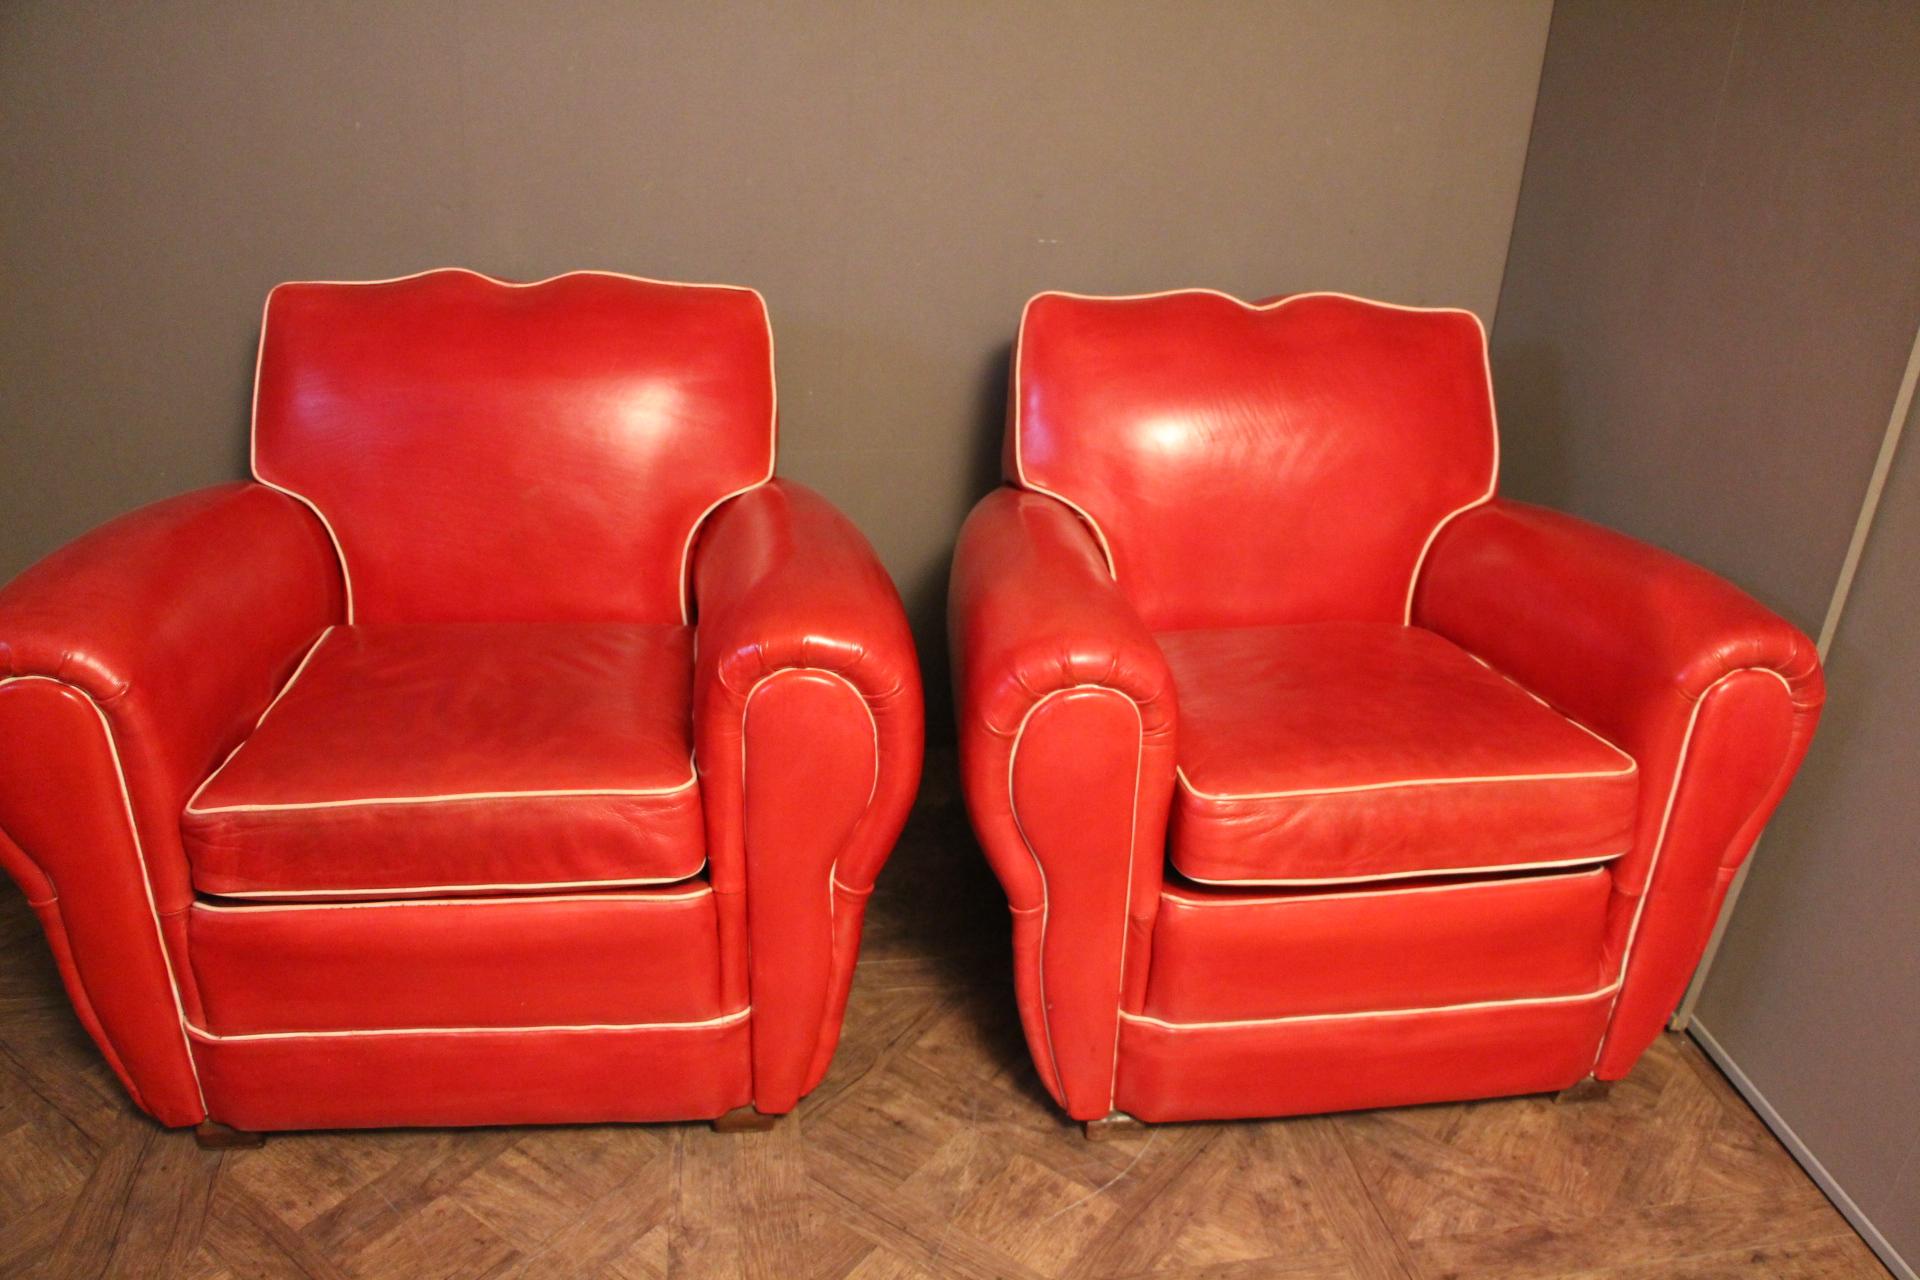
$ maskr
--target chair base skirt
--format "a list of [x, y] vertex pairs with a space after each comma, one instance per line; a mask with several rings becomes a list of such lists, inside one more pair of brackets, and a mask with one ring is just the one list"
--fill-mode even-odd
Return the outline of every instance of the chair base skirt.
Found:
[[1588, 1077], [1613, 999], [1611, 990], [1571, 997], [1376, 1014], [1250, 1022], [1176, 1025], [1130, 1018], [1122, 1022], [1115, 1106], [1145, 1122], [1271, 1117], [1556, 1092]]
[[234, 1129], [256, 1131], [382, 1127], [547, 1124], [708, 1120], [749, 1104], [752, 1095], [749, 1018], [743, 1016], [719, 1023], [658, 1027], [408, 1032], [193, 1041], [193, 1051], [212, 1120]]

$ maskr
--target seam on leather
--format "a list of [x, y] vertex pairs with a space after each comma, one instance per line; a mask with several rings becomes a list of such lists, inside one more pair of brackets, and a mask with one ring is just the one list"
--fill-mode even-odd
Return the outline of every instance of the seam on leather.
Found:
[[[1122, 908], [1120, 963], [1117, 975], [1116, 1012], [1125, 1016], [1119, 1005], [1124, 999], [1126, 983], [1126, 957], [1131, 911], [1132, 876], [1136, 854], [1140, 787], [1146, 743], [1142, 706], [1131, 696], [1106, 684], [1077, 684], [1050, 691], [1028, 707], [1014, 735], [1008, 758], [1007, 783], [1009, 814], [1039, 874], [1042, 888], [1040, 935], [1036, 951], [1036, 965], [1043, 1026], [1045, 1030], [1054, 1077], [1064, 1103], [1067, 1091], [1052, 1035], [1045, 982], [1046, 938], [1050, 915], [1050, 891], [1044, 864], [1022, 825], [1015, 800], [1014, 777], [1020, 745], [1032, 716], [1045, 704], [1060, 695], [1083, 691], [1106, 693], [1119, 697], [1133, 710], [1139, 727], [1136, 742], [1136, 770], [1133, 800], [1131, 804], [1127, 876]], [[1108, 1109], [1112, 1111], [1117, 1082], [1119, 1026], [1116, 1020]]]
[[1226, 1029], [1311, 1022], [1335, 1021], [1450, 1013], [1509, 1007], [1581, 1003], [1616, 994], [1621, 984], [1617, 982], [1589, 991], [1557, 996], [1530, 997], [1457, 1003], [1448, 1005], [1326, 1013], [1302, 1014], [1253, 1019], [1181, 1022], [1171, 1021], [1144, 1014], [1123, 1011], [1121, 1016], [1126, 1021], [1174, 1030]]
[[216, 1033], [191, 1023], [184, 1024], [193, 1038], [211, 1043], [224, 1043], [298, 1039], [328, 1039], [431, 1035], [435, 1036], [525, 1034], [556, 1032], [674, 1031], [708, 1029], [735, 1024], [747, 1018], [751, 1012], [750, 1005], [731, 1013], [704, 1020], [623, 1024], [557, 1024], [487, 1027], [413, 1027], [238, 1033], [226, 1034]]
[[600, 885], [623, 887], [678, 883], [701, 873], [707, 866], [705, 860], [689, 874], [650, 878], [626, 878], [549, 882], [462, 883], [423, 886], [378, 886], [362, 888], [347, 888], [280, 890], [251, 889], [224, 893], [205, 889], [198, 890], [213, 896], [252, 899], [281, 898], [299, 899], [353, 895], [424, 895], [442, 893], [502, 890], [528, 890], [584, 888]]
[[1706, 686], [1692, 704], [1653, 850], [1621, 955], [1613, 1000], [1592, 1061], [1596, 1067], [1611, 1037], [1613, 1016], [1630, 970], [1638, 933], [1647, 904], [1655, 892], [1657, 871], [1664, 849], [1679, 790], [1684, 781], [1700, 713], [1711, 693], [1722, 684], [1736, 676], [1749, 673], [1763, 673], [1779, 680], [1795, 715], [1799, 709], [1793, 702], [1793, 688], [1785, 676], [1770, 666], [1751, 665], [1727, 671]]
[[69, 689], [84, 699], [97, 717], [113, 764], [129, 836], [132, 842], [146, 900], [155, 930], [155, 943], [159, 949], [182, 1035], [190, 1074], [204, 1115], [207, 1107], [204, 1091], [192, 1053], [187, 1020], [172, 957], [169, 950], [152, 885], [148, 862], [116, 738], [105, 712], [87, 691], [68, 681], [44, 675], [23, 675], [0, 679], [0, 686], [25, 681], [42, 681]]
[[1625, 850], [1614, 853], [1551, 861], [1502, 864], [1463, 868], [1428, 868], [1368, 875], [1293, 879], [1213, 879], [1181, 871], [1182, 878], [1197, 884], [1227, 887], [1304, 887], [1368, 883], [1430, 877], [1477, 875], [1577, 867], [1610, 863], [1624, 856]]
[[1173, 889], [1162, 889], [1161, 900], [1183, 906], [1207, 908], [1264, 907], [1295, 905], [1342, 900], [1372, 899], [1430, 893], [1485, 890], [1509, 884], [1554, 883], [1592, 878], [1608, 874], [1604, 865], [1595, 865], [1588, 870], [1541, 877], [1513, 877], [1508, 879], [1471, 881], [1456, 883], [1334, 893], [1232, 898], [1198, 898], [1183, 896]]
[[432, 275], [452, 273], [472, 276], [503, 288], [532, 288], [576, 276], [596, 276], [678, 288], [749, 293], [759, 302], [767, 333], [770, 395], [769, 458], [766, 475], [759, 481], [729, 493], [709, 505], [694, 522], [683, 544], [679, 580], [680, 609], [683, 625], [690, 620], [689, 597], [690, 556], [695, 535], [707, 516], [728, 500], [766, 484], [774, 477], [778, 444], [778, 401], [777, 372], [770, 312], [762, 293], [748, 286], [663, 280], [606, 270], [574, 270], [527, 282], [506, 281], [465, 267], [439, 267], [388, 278], [361, 280], [311, 280], [282, 282], [269, 291], [262, 313], [249, 425], [249, 469], [256, 481], [302, 503], [318, 518], [333, 544], [341, 569], [345, 594], [345, 620], [349, 625], [355, 621], [352, 582], [343, 545], [321, 508], [308, 496], [264, 478], [257, 462], [257, 425], [260, 378], [273, 294], [288, 284], [343, 285], [371, 285], [396, 283]]
[[1482, 775], [1391, 780], [1386, 782], [1241, 793], [1209, 792], [1200, 790], [1185, 776], [1184, 766], [1177, 766], [1176, 771], [1181, 787], [1196, 799], [1210, 801], [1268, 800], [1358, 793], [1440, 786], [1581, 780], [1631, 776], [1638, 766], [1630, 761], [1629, 768], [1603, 771], [1577, 771], [1508, 775]]
[[1462, 646], [1455, 644], [1458, 649], [1469, 657], [1553, 714], [1595, 739], [1628, 763], [1629, 767], [1625, 772], [1636, 772], [1639, 764], [1633, 755], [1579, 719], [1556, 707], [1517, 679], [1501, 670], [1482, 656]]
[[252, 905], [243, 902], [230, 904], [197, 900], [186, 909], [190, 912], [238, 913], [462, 906], [466, 907], [574, 902], [614, 902], [677, 903], [712, 896], [714, 890], [709, 886], [685, 893], [665, 894], [624, 894], [615, 892], [526, 896], [501, 896], [426, 898], [319, 903], [294, 902]]

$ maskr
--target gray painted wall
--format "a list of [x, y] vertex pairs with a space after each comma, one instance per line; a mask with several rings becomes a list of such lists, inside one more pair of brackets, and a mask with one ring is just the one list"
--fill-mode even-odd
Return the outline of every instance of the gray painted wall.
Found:
[[1393, 0], [1083, 3], [521, 3], [414, 2], [0, 6], [0, 432], [0, 579], [96, 522], [157, 496], [241, 474], [254, 343], [263, 295], [279, 279], [383, 277], [451, 263], [523, 280], [578, 267], [755, 285], [769, 297], [778, 347], [785, 475], [820, 487], [869, 532], [906, 595], [929, 661], [935, 720], [946, 714], [941, 609], [951, 541], [971, 501], [997, 481], [1007, 348], [1025, 298], [1044, 287], [1123, 292], [1202, 284], [1245, 295], [1327, 288], [1494, 311], [1549, 16], [1548, 0], [1412, 6]]
[[[1561, 0], [1555, 9], [1494, 343], [1509, 492], [1577, 510], [1711, 565], [1818, 635], [1861, 505], [1920, 315], [1920, 5], [1626, 4]], [[1829, 661], [1830, 704], [1806, 767], [1766, 835], [1698, 1010], [1698, 1021], [1898, 1250], [1920, 1261], [1920, 793], [1920, 438], [1899, 457]]]

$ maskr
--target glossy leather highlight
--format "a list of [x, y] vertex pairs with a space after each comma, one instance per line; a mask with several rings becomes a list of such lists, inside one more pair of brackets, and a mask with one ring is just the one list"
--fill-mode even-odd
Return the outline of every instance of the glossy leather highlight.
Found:
[[1014, 910], [1015, 992], [1040, 1079], [1076, 1120], [1118, 1109], [1150, 1121], [1277, 1115], [1544, 1091], [1628, 1071], [1682, 992], [1730, 880], [1797, 767], [1819, 712], [1821, 681], [1811, 643], [1731, 586], [1666, 554], [1570, 518], [1493, 498], [1496, 448], [1483, 342], [1473, 318], [1316, 294], [1251, 306], [1203, 290], [1118, 300], [1043, 294], [1028, 305], [1018, 346], [1004, 488], [979, 504], [959, 540], [950, 603], [963, 776], [974, 826]]
[[750, 289], [677, 284], [583, 271], [528, 285], [509, 285], [467, 271], [445, 270], [371, 284], [288, 283], [272, 291], [263, 319], [253, 427], [254, 475], [309, 501], [335, 534], [348, 573], [354, 622], [687, 621], [682, 591], [688, 547], [703, 516], [725, 498], [772, 476], [776, 413], [771, 332], [764, 302]]

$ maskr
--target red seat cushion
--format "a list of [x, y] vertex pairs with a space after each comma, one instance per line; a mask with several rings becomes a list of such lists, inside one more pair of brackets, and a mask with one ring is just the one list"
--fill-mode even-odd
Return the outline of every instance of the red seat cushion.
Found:
[[677, 625], [583, 624], [352, 625], [327, 631], [252, 733], [189, 801], [182, 828], [196, 889], [209, 894], [283, 898], [375, 898], [672, 882], [697, 874], [706, 859], [700, 796], [691, 765], [691, 630]]
[[1178, 780], [1170, 838], [1171, 862], [1188, 879], [1215, 884], [1299, 884], [1367, 880], [1605, 861], [1628, 849], [1634, 827], [1637, 771], [1631, 758], [1454, 645], [1425, 630], [1378, 623], [1324, 623], [1298, 626], [1162, 633], [1158, 638], [1174, 675], [1178, 700]]

